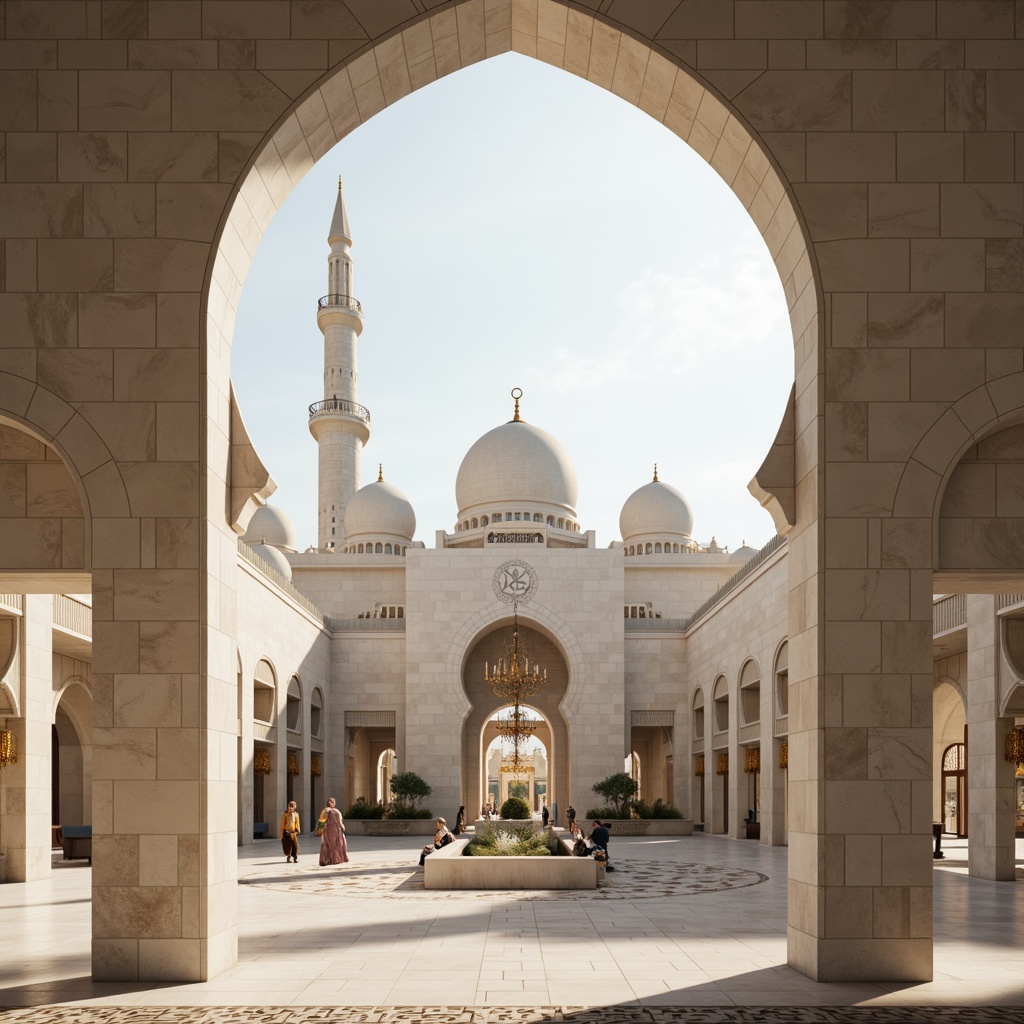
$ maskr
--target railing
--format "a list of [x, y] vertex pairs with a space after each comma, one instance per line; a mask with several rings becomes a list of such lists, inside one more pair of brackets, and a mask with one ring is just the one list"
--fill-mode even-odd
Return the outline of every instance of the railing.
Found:
[[63, 594], [58, 594], [54, 596], [53, 611], [53, 625], [58, 628], [85, 638], [92, 638], [92, 607]]
[[334, 294], [329, 294], [318, 299], [318, 310], [333, 307], [343, 307], [352, 310], [362, 316], [362, 311], [361, 304], [353, 297], [348, 295]]
[[624, 620], [624, 627], [626, 632], [650, 632], [673, 631], [683, 631], [686, 626], [686, 620], [669, 618], [630, 618]]
[[406, 620], [402, 618], [350, 618], [346, 619], [330, 617], [324, 620], [331, 632], [404, 632], [406, 628]]
[[341, 413], [362, 420], [365, 424], [370, 425], [370, 413], [368, 409], [356, 403], [341, 399], [331, 398], [309, 405], [309, 416], [311, 420], [317, 416], [329, 413]]
[[739, 586], [744, 579], [751, 574], [776, 551], [785, 544], [784, 538], [777, 534], [747, 562], [690, 616], [684, 623], [684, 629], [690, 628], [713, 607]]
[[0, 606], [21, 612], [23, 608], [23, 596], [20, 594], [0, 594]]
[[244, 542], [238, 540], [238, 551], [240, 556], [276, 585], [301, 607], [322, 624], [326, 624], [326, 620], [322, 611], [318, 608], [287, 579], [279, 573]]
[[964, 627], [966, 623], [966, 596], [962, 594], [952, 594], [933, 603], [933, 635], [938, 635], [956, 629]]
[[997, 610], [1003, 610], [1019, 604], [1024, 603], [1024, 594], [1000, 594], [997, 598]]

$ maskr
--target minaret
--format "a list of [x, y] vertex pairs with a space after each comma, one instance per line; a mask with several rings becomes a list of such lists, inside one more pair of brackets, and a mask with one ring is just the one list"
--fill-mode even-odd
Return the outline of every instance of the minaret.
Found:
[[317, 323], [324, 336], [324, 399], [309, 407], [309, 428], [319, 445], [318, 547], [320, 551], [340, 550], [344, 540], [343, 521], [345, 508], [360, 484], [361, 452], [369, 437], [370, 413], [357, 403], [358, 381], [357, 342], [363, 326], [362, 308], [353, 295], [353, 265], [350, 249], [352, 241], [339, 178], [338, 193], [328, 239], [330, 250], [328, 258], [328, 293], [318, 301]]

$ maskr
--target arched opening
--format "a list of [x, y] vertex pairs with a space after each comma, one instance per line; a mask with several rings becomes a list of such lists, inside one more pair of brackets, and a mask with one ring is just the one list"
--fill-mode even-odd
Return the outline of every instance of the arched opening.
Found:
[[514, 743], [502, 730], [503, 723], [509, 721], [514, 709], [510, 704], [499, 708], [484, 724], [480, 739], [482, 750], [481, 807], [490, 803], [499, 814], [504, 803], [510, 796], [526, 800], [532, 814], [541, 814], [545, 806], [552, 809], [549, 803], [549, 771], [552, 749], [552, 732], [549, 722], [535, 709], [521, 705], [520, 717], [529, 730], [529, 735], [523, 735], [518, 746], [518, 760], [514, 756]]
[[933, 754], [934, 801], [933, 822], [943, 822], [943, 831], [958, 836], [968, 835], [967, 814], [966, 711], [960, 690], [948, 681], [940, 679], [933, 692]]
[[716, 815], [711, 831], [729, 834], [730, 830], [729, 807], [729, 717], [730, 713], [728, 683], [725, 676], [719, 676], [713, 687], [712, 750], [715, 761], [715, 780], [714, 801], [721, 813]]
[[92, 700], [88, 684], [83, 678], [65, 682], [54, 712], [51, 772], [52, 788], [51, 823], [54, 827], [90, 825], [92, 820]]
[[396, 772], [397, 758], [397, 753], [391, 746], [380, 752], [377, 760], [376, 783], [376, 801], [386, 805], [390, 803], [391, 799], [390, 785], [391, 779]]
[[255, 823], [267, 823], [270, 833], [275, 808], [280, 804], [279, 793], [278, 739], [276, 674], [268, 660], [261, 659], [255, 667], [253, 677], [253, 791], [252, 795], [253, 819]]
[[[481, 808], [490, 796], [496, 799], [508, 790], [501, 783], [501, 771], [493, 780], [485, 754], [499, 735], [495, 715], [510, 704], [508, 700], [499, 696], [485, 678], [485, 674], [494, 674], [496, 662], [507, 656], [507, 648], [511, 641], [512, 626], [509, 620], [484, 633], [472, 644], [465, 657], [462, 670], [463, 690], [471, 706], [463, 722], [461, 749], [461, 802], [468, 808]], [[539, 810], [541, 796], [552, 811], [568, 805], [570, 782], [568, 775], [570, 740], [568, 728], [560, 707], [568, 687], [569, 675], [567, 662], [559, 644], [519, 616], [520, 652], [526, 651], [531, 665], [547, 671], [547, 681], [523, 704], [524, 712], [540, 722], [535, 733], [544, 745], [544, 767], [547, 773], [540, 793], [531, 785], [530, 798]]]

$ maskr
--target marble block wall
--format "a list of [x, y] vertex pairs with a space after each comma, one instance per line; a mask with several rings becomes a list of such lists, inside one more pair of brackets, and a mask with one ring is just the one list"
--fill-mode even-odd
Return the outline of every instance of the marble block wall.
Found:
[[[338, 139], [408, 93], [476, 61], [512, 51], [549, 63], [605, 88], [663, 124], [710, 163], [750, 213], [775, 260], [789, 305], [794, 339], [794, 415], [775, 451], [793, 473], [776, 510], [789, 537], [791, 859], [790, 963], [814, 978], [927, 978], [931, 973], [930, 880], [922, 873], [930, 825], [930, 623], [935, 518], [947, 475], [969, 445], [1020, 416], [1024, 402], [1021, 252], [1024, 223], [1024, 77], [1019, 6], [1006, 0], [675, 2], [603, 5], [600, 14], [555, 0], [459, 0], [428, 13], [415, 4], [223, 1], [113, 3], [9, 1], [0, 12], [0, 325], [0, 416], [52, 445], [66, 464], [82, 501], [95, 603], [94, 976], [113, 979], [209, 977], [233, 962], [237, 607], [230, 495], [230, 348], [237, 300], [259, 238], [294, 184]], [[588, 777], [599, 761], [587, 755], [575, 768]], [[11, 551], [0, 548], [0, 570], [15, 570]]]

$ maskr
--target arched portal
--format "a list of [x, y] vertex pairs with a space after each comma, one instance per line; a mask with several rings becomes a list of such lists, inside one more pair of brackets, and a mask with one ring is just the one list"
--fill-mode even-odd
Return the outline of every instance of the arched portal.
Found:
[[59, 695], [54, 712], [51, 770], [52, 799], [51, 806], [51, 825], [87, 825], [92, 823], [92, 698], [85, 679], [74, 679], [66, 682]]
[[[463, 722], [461, 745], [461, 803], [471, 809], [481, 808], [487, 800], [486, 780], [489, 774], [482, 756], [499, 732], [491, 720], [497, 712], [508, 706], [508, 701], [498, 697], [484, 679], [486, 666], [493, 667], [504, 654], [511, 637], [512, 625], [504, 624], [488, 631], [473, 644], [463, 663], [462, 678], [463, 689], [471, 707]], [[550, 808], [567, 806], [570, 782], [568, 775], [570, 736], [560, 705], [567, 691], [569, 676], [566, 659], [557, 644], [547, 635], [519, 619], [520, 646], [528, 653], [530, 664], [547, 671], [547, 681], [529, 700], [528, 707], [544, 720], [547, 733], [547, 776], [544, 795]], [[497, 797], [507, 788], [498, 786]]]
[[481, 758], [483, 803], [490, 803], [497, 812], [508, 797], [517, 796], [527, 801], [532, 813], [540, 813], [545, 804], [550, 810], [549, 793], [552, 742], [552, 730], [545, 717], [532, 707], [521, 707], [520, 716], [534, 724], [528, 737], [520, 742], [520, 763], [522, 770], [518, 772], [512, 771], [511, 743], [500, 734], [499, 719], [508, 715], [513, 707], [507, 705], [497, 709], [496, 714], [485, 721], [481, 737], [482, 759]]

